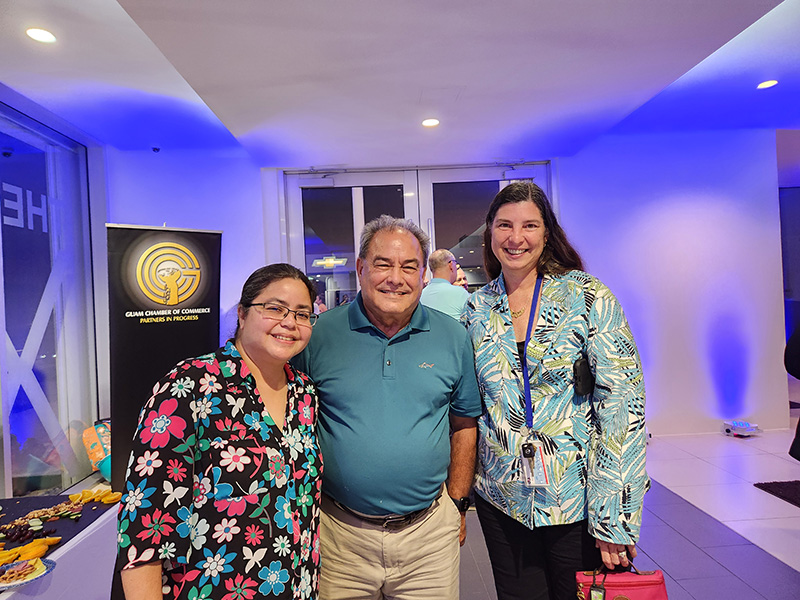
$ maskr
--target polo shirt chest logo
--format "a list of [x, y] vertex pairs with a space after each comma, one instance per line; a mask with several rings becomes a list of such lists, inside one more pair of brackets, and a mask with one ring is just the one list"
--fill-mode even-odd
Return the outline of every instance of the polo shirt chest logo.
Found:
[[435, 363], [426, 363], [424, 362], [417, 366], [422, 369], [430, 368], [433, 368], [434, 364]]

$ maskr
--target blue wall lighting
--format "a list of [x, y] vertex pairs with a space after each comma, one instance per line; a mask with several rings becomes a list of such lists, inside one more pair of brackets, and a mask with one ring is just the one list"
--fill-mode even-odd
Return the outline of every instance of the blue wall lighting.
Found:
[[749, 377], [749, 349], [742, 325], [742, 317], [732, 313], [721, 313], [713, 318], [708, 331], [709, 373], [716, 396], [715, 411], [717, 417], [730, 418], [745, 414], [745, 392]]

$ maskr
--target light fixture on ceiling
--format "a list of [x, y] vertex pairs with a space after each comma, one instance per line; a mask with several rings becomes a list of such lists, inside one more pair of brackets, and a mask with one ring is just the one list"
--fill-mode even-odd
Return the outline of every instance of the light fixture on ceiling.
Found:
[[778, 80], [768, 80], [762, 82], [757, 85], [757, 89], [767, 89], [773, 87], [778, 84]]
[[422, 121], [422, 125], [425, 127], [434, 127], [438, 126], [441, 122], [437, 119], [435, 118], [427, 118]]
[[31, 28], [26, 30], [26, 34], [32, 39], [39, 42], [44, 43], [53, 43], [56, 41], [56, 37], [50, 32], [46, 30], [37, 28]]

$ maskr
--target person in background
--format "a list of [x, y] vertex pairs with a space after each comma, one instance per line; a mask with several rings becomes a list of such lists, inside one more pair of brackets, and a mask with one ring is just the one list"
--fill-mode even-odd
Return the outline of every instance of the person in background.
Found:
[[459, 600], [459, 543], [466, 539], [465, 518], [474, 471], [477, 417], [482, 409], [475, 375], [472, 348], [465, 328], [453, 318], [419, 304], [428, 245], [427, 235], [413, 222], [384, 215], [364, 225], [356, 265], [361, 291], [350, 305], [330, 310], [321, 316], [310, 345], [294, 360], [296, 366], [314, 379], [320, 394], [319, 442], [326, 461], [321, 523], [321, 597], [326, 600], [360, 600], [390, 598], [397, 600]]
[[468, 282], [465, 274], [462, 268], [459, 264], [456, 264], [457, 270], [457, 275], [456, 280], [453, 284], [462, 287], [469, 292], [468, 286]]
[[238, 307], [238, 321], [234, 338], [216, 352], [181, 362], [154, 386], [153, 395], [141, 410], [118, 516], [118, 567], [127, 600], [174, 598], [250, 599], [256, 597], [317, 599], [319, 556], [318, 521], [322, 464], [316, 437], [317, 393], [310, 379], [286, 362], [306, 347], [317, 317], [313, 312], [314, 286], [302, 272], [289, 264], [274, 264], [255, 271], [244, 285]]
[[425, 306], [436, 309], [456, 319], [460, 319], [461, 313], [469, 295], [463, 288], [453, 285], [457, 278], [455, 257], [449, 250], [439, 249], [431, 253], [427, 264], [432, 274], [432, 279], [422, 291], [420, 301]]
[[328, 310], [325, 304], [321, 294], [318, 294], [314, 302], [314, 314], [320, 314]]
[[[800, 327], [797, 327], [790, 337], [785, 348], [784, 359], [785, 367], [788, 373], [795, 378], [800, 379]], [[800, 420], [798, 423], [794, 439], [789, 450], [789, 455], [800, 461]]]
[[575, 571], [628, 564], [636, 554], [644, 494], [650, 485], [645, 469], [645, 391], [639, 355], [621, 307], [604, 283], [584, 272], [580, 256], [570, 245], [543, 191], [533, 183], [513, 183], [498, 193], [487, 210], [483, 260], [491, 281], [471, 296], [462, 317], [475, 347], [476, 368], [486, 410], [479, 420], [479, 449], [475, 488], [477, 511], [490, 555], [498, 599], [574, 599]]

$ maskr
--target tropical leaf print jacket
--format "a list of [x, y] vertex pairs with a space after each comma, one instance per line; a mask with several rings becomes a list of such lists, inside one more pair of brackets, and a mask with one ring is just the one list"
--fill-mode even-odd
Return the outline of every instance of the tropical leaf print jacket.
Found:
[[[639, 355], [621, 307], [609, 289], [599, 280], [579, 270], [560, 275], [544, 277], [539, 315], [526, 350], [533, 408], [533, 428], [542, 444], [549, 482], [546, 487], [527, 487], [521, 471], [520, 448], [525, 441], [520, 430], [525, 423], [522, 371], [502, 275], [471, 295], [462, 317], [474, 345], [477, 375], [486, 411], [479, 419], [479, 462], [475, 489], [482, 497], [513, 518], [530, 528], [589, 520], [589, 531], [594, 537], [620, 544], [635, 544], [639, 534], [643, 496], [650, 483], [645, 470], [645, 391]], [[586, 356], [596, 380], [593, 394], [578, 397], [573, 386], [573, 363], [582, 355]]]

